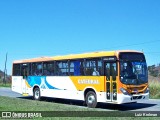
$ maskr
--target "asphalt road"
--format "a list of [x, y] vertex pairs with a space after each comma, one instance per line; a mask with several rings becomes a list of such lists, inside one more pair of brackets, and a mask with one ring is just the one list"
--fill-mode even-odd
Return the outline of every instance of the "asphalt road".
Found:
[[[125, 111], [129, 111], [127, 110], [132, 111], [160, 111], [160, 99], [151, 99], [149, 100], [148, 100], [141, 102], [129, 104], [122, 104], [118, 105], [114, 104], [106, 104], [102, 103], [98, 104], [98, 110], [112, 111], [114, 110]], [[45, 101], [58, 103], [63, 104], [69, 104], [76, 105], [78, 107], [84, 107], [82, 101], [68, 100], [59, 99], [47, 98], [42, 98], [42, 102], [43, 100]], [[32, 99], [32, 97], [28, 96], [30, 97], [24, 97], [20, 94], [16, 93], [12, 91], [11, 92], [11, 88], [0, 88], [0, 96], [5, 96], [17, 98], [24, 99]]]
[[0, 96], [2, 96], [15, 97], [15, 98], [18, 97], [22, 97], [22, 95], [12, 91], [11, 88], [7, 88], [4, 87], [0, 88]]

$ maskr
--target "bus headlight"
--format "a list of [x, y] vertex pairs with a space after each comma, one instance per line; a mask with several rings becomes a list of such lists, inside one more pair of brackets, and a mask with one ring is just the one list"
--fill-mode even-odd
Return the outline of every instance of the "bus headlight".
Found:
[[129, 95], [129, 94], [124, 88], [120, 88], [120, 91], [125, 95]]
[[144, 92], [144, 93], [148, 93], [149, 92], [149, 88], [147, 88]]

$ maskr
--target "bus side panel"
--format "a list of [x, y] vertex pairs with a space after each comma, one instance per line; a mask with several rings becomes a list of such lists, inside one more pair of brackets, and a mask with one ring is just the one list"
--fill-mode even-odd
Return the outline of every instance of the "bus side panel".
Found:
[[23, 80], [22, 76], [12, 76], [12, 91], [22, 94], [22, 80]]
[[91, 89], [95, 90], [97, 97], [97, 101], [100, 102], [105, 102], [105, 96], [104, 81], [104, 77], [98, 76], [80, 76], [76, 77], [74, 76], [70, 77], [66, 76], [61, 76], [63, 77], [47, 77], [46, 79], [47, 83], [48, 83], [54, 87], [56, 89], [42, 89], [42, 96], [55, 97], [60, 98], [73, 99], [80, 100], [84, 100], [84, 91], [88, 88], [93, 88]]
[[71, 99], [83, 100], [84, 99], [83, 94], [83, 92], [81, 91], [77, 91], [76, 87], [75, 86], [69, 77], [65, 76], [59, 77], [53, 76], [55, 77], [51, 76], [47, 76], [49, 77], [43, 76], [28, 76], [26, 83], [26, 84], [28, 91], [29, 95], [34, 95], [30, 93], [32, 92], [33, 94], [33, 88], [34, 86], [38, 86], [39, 87], [41, 92], [41, 96], [48, 97], [62, 98]]
[[[45, 86], [49, 89], [45, 89], [41, 88], [41, 95], [44, 96], [49, 97], [62, 98], [69, 99], [84, 100], [83, 93], [82, 91], [77, 91], [77, 89], [69, 77], [65, 76], [65, 77], [63, 76], [61, 77], [46, 77], [46, 81], [45, 83], [46, 85]], [[49, 86], [50, 85], [52, 86]]]
[[96, 91], [94, 92], [106, 92], [105, 87], [104, 76], [72, 76], [74, 77], [70, 77], [70, 78], [74, 84], [77, 90], [82, 91], [83, 91], [87, 88], [94, 88], [92, 89]]
[[68, 99], [80, 100], [84, 100], [83, 93], [82, 91], [75, 91], [61, 90], [54, 90], [50, 89], [46, 90], [47, 89], [42, 89], [41, 91], [41, 95], [45, 97], [61, 98]]
[[63, 98], [67, 99], [84, 100], [84, 91], [88, 88], [93, 88], [95, 91], [97, 95], [97, 101], [100, 102], [105, 102], [105, 98], [104, 81], [103, 77], [88, 77], [90, 76], [84, 77], [77, 77], [59, 76], [61, 77], [51, 76], [46, 77], [44, 76], [29, 76], [27, 82], [27, 86], [29, 89], [34, 87], [35, 85], [38, 86], [39, 86], [41, 92], [41, 96], [48, 97]]

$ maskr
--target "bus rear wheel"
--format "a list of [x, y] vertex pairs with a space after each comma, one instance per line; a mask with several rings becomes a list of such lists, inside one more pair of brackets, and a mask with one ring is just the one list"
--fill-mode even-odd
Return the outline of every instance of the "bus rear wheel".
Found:
[[37, 86], [34, 90], [33, 95], [34, 100], [40, 100], [40, 90]]
[[87, 106], [90, 108], [95, 108], [97, 105], [97, 98], [95, 92], [91, 91], [89, 91], [86, 95], [85, 99], [86, 101]]

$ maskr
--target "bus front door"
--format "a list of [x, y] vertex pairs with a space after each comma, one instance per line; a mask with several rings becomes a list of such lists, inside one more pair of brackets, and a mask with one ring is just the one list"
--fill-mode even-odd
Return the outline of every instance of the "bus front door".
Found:
[[116, 102], [117, 100], [117, 63], [115, 62], [105, 62], [104, 66], [104, 70], [106, 85], [106, 100], [110, 102]]
[[22, 64], [21, 67], [21, 71], [22, 73], [21, 74], [23, 78], [22, 79], [22, 93], [24, 96], [28, 95], [27, 91], [29, 90], [27, 90], [26, 81], [28, 73], [28, 64]]

